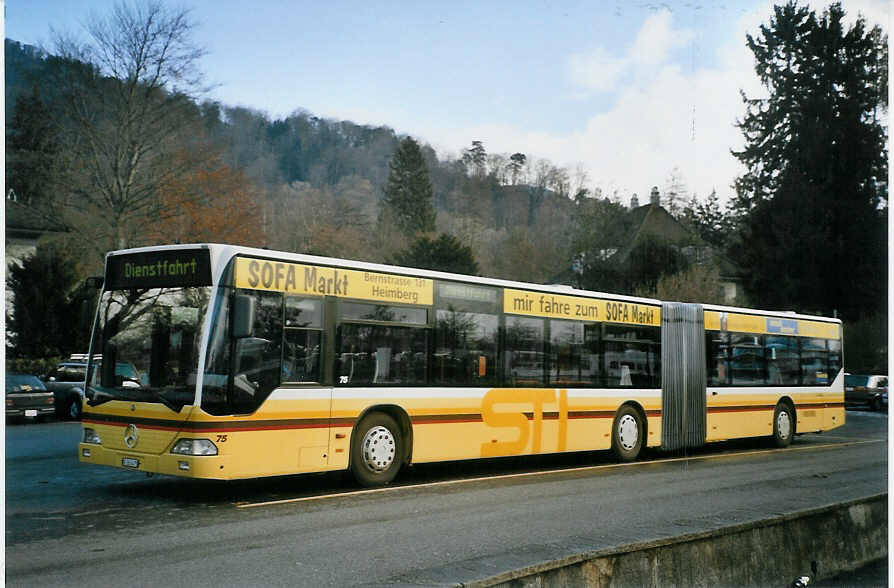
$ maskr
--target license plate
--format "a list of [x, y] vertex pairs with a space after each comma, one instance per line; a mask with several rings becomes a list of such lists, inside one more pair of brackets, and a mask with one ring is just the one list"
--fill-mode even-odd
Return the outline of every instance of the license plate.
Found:
[[28, 417], [34, 417], [38, 416], [38, 411], [35, 409], [26, 409], [25, 412], [25, 416]]
[[139, 460], [134, 458], [124, 457], [122, 460], [122, 466], [132, 468], [139, 468]]

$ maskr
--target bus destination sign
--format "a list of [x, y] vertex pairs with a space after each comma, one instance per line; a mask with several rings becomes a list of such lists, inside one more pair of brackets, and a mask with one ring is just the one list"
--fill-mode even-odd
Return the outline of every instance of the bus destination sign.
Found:
[[139, 288], [202, 286], [211, 285], [211, 272], [210, 253], [208, 249], [152, 251], [110, 256], [107, 261], [105, 287], [112, 290]]

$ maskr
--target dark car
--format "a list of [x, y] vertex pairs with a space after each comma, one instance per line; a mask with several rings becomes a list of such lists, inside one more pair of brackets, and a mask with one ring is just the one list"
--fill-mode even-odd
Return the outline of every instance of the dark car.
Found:
[[61, 418], [68, 418], [76, 420], [80, 419], [84, 394], [84, 386], [86, 378], [86, 362], [72, 361], [59, 364], [43, 378], [45, 386], [55, 396], [56, 415]]
[[845, 403], [851, 405], [867, 405], [874, 410], [880, 410], [887, 405], [887, 394], [888, 380], [887, 376], [879, 375], [865, 375], [845, 374]]
[[[55, 395], [57, 415], [61, 418], [80, 419], [84, 400], [84, 389], [87, 369], [86, 354], [74, 354], [71, 361], [61, 363], [44, 378], [45, 386]], [[116, 376], [120, 377], [125, 386], [140, 386], [140, 376], [132, 364], [125, 362], [117, 362], [116, 367]], [[102, 362], [101, 357], [95, 356], [97, 374], [100, 373]]]
[[55, 412], [53, 395], [36, 376], [16, 373], [7, 373], [5, 377], [6, 383], [6, 418], [24, 417], [38, 419]]

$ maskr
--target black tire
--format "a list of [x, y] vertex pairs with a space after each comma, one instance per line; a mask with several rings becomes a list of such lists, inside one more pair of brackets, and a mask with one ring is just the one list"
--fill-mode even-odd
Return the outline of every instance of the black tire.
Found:
[[774, 411], [773, 420], [773, 442], [776, 447], [781, 448], [787, 447], [791, 444], [795, 431], [795, 421], [794, 412], [789, 404], [782, 402], [777, 405]]
[[618, 411], [614, 420], [612, 430], [612, 450], [620, 462], [630, 462], [636, 460], [643, 446], [644, 434], [644, 425], [640, 412], [630, 405], [624, 405]]
[[71, 420], [77, 421], [81, 420], [82, 412], [81, 400], [80, 396], [74, 396], [69, 399], [67, 410], [66, 413], [66, 417]]
[[869, 405], [871, 410], [876, 412], [881, 411], [881, 402], [880, 398], [876, 396], [871, 399]]
[[367, 487], [386, 485], [392, 481], [400, 469], [404, 459], [404, 445], [401, 429], [392, 417], [384, 413], [374, 412], [364, 417], [355, 429], [352, 437], [351, 446], [350, 469], [356, 481], [361, 485]]

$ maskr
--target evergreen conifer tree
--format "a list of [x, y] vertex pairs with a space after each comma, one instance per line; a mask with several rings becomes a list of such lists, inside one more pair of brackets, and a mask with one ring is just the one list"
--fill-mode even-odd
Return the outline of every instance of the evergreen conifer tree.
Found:
[[13, 115], [6, 133], [6, 179], [7, 189], [13, 190], [18, 200], [30, 206], [48, 208], [53, 194], [52, 186], [59, 148], [55, 131], [52, 125], [49, 112], [39, 94], [38, 86], [34, 84], [31, 94], [21, 94], [17, 96]]
[[478, 275], [479, 267], [470, 248], [451, 235], [441, 234], [438, 238], [433, 240], [424, 236], [415, 241], [410, 247], [397, 253], [392, 263], [400, 265], [417, 268], [473, 275]]
[[745, 148], [734, 154], [748, 169], [736, 182], [737, 198], [735, 203], [742, 230], [738, 261], [745, 271], [748, 296], [757, 306], [815, 311], [855, 318], [884, 306], [886, 288], [886, 247], [887, 159], [884, 121], [887, 105], [887, 38], [878, 27], [869, 30], [861, 17], [848, 29], [841, 4], [833, 4], [821, 15], [792, 1], [776, 7], [769, 24], [761, 27], [759, 36], [748, 36], [747, 43], [755, 58], [755, 69], [770, 96], [751, 100], [743, 95], [747, 112], [738, 125], [745, 137]]
[[410, 236], [435, 231], [435, 214], [433, 200], [433, 191], [426, 163], [418, 143], [410, 137], [406, 137], [399, 145], [389, 165], [390, 171], [384, 190], [385, 194], [379, 221], [390, 220], [406, 235]]
[[42, 358], [63, 356], [78, 349], [77, 345], [86, 343], [87, 328], [80, 321], [80, 301], [76, 295], [78, 277], [75, 260], [62, 249], [54, 246], [40, 245], [35, 254], [25, 259], [21, 264], [10, 263], [7, 276], [7, 285], [13, 298], [12, 308], [6, 319], [9, 338], [8, 353], [13, 357]]

